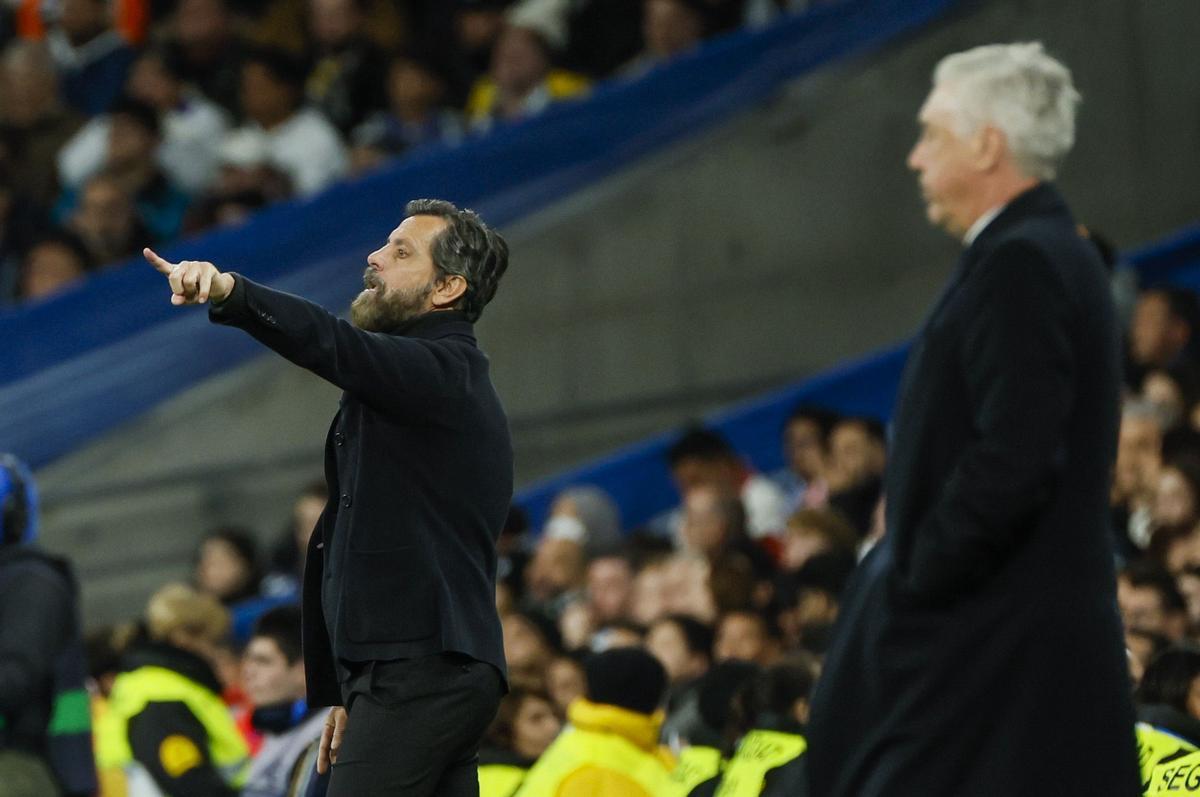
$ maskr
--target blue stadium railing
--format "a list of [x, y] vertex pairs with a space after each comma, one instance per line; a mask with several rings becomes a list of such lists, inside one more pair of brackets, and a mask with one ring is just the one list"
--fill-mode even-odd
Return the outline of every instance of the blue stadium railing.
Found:
[[[458, 146], [426, 149], [379, 173], [339, 185], [312, 200], [271, 207], [237, 229], [219, 231], [166, 248], [168, 259], [205, 259], [334, 308], [346, 308], [355, 291], [362, 257], [398, 219], [400, 198], [439, 196], [476, 208], [493, 224], [504, 225], [761, 101], [790, 79], [853, 54], [866, 52], [934, 20], [965, 0], [841, 0], [759, 30], [732, 33], [635, 81], [609, 81], [583, 101], [556, 106], [539, 116]], [[0, 449], [14, 452], [39, 468], [207, 378], [263, 352], [248, 336], [208, 324], [202, 312], [180, 312], [168, 304], [160, 277], [142, 263], [132, 262], [104, 272], [49, 301], [0, 312]]]

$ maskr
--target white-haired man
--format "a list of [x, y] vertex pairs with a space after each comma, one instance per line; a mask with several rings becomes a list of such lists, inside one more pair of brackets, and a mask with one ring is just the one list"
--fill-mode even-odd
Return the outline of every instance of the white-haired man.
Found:
[[864, 561], [848, 590], [812, 707], [809, 762], [812, 793], [823, 797], [1075, 795], [1137, 795], [1139, 790], [1130, 689], [1115, 604], [1113, 555], [1107, 502], [1118, 420], [1119, 338], [1103, 265], [1084, 240], [1050, 179], [1073, 143], [1077, 95], [1068, 70], [1033, 43], [982, 47], [947, 57], [938, 65], [931, 94], [920, 111], [921, 135], [908, 160], [920, 181], [929, 220], [964, 242], [965, 252], [911, 352], [901, 387], [887, 477], [887, 536]]

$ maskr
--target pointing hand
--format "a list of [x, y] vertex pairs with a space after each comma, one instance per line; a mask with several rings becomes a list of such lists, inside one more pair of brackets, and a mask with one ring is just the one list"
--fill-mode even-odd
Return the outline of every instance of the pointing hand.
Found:
[[170, 263], [149, 248], [144, 248], [143, 254], [149, 263], [162, 274], [167, 277], [172, 290], [171, 303], [177, 306], [188, 304], [202, 304], [210, 300], [219, 304], [233, 291], [234, 279], [232, 275], [220, 272], [212, 263], [201, 261], [182, 261], [176, 264]]

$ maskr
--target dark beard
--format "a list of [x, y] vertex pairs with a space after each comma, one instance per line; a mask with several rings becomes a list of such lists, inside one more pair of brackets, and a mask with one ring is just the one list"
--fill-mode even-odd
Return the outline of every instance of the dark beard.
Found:
[[427, 307], [427, 300], [434, 288], [433, 282], [417, 289], [407, 290], [397, 290], [386, 288], [381, 282], [372, 282], [377, 288], [373, 292], [365, 290], [356, 297], [351, 306], [351, 322], [359, 328], [371, 332], [379, 332], [394, 329], [405, 322], [424, 314]]

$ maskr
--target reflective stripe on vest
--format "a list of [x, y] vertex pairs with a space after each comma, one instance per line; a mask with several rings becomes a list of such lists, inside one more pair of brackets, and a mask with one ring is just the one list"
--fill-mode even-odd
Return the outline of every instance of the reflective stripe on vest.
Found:
[[1167, 758], [1178, 758], [1182, 754], [1196, 751], [1197, 747], [1182, 738], [1143, 722], [1138, 722], [1135, 727], [1142, 783], [1144, 789], [1148, 787], [1155, 768]]
[[512, 765], [496, 764], [487, 764], [478, 766], [478, 773], [480, 789], [480, 797], [512, 797], [521, 785], [527, 773], [526, 769]]
[[683, 797], [686, 793], [672, 782], [669, 771], [662, 761], [652, 753], [641, 750], [627, 740], [617, 735], [584, 730], [569, 726], [556, 739], [529, 771], [516, 797], [556, 797], [563, 782], [574, 773], [588, 766], [617, 772], [637, 783], [646, 794], [655, 797]]
[[799, 735], [767, 730], [752, 730], [744, 736], [723, 774], [715, 797], [757, 797], [762, 791], [767, 773], [797, 758], [805, 752], [807, 745], [805, 738]]
[[230, 785], [241, 786], [245, 779], [249, 762], [248, 748], [220, 697], [209, 689], [172, 670], [160, 667], [146, 666], [131, 672], [122, 673], [115, 679], [106, 712], [96, 727], [97, 766], [106, 769], [122, 769], [132, 773], [136, 769], [128, 734], [128, 723], [151, 703], [182, 702], [203, 726], [208, 736], [210, 760]]
[[1158, 795], [1173, 797], [1182, 797], [1186, 795], [1200, 795], [1200, 752], [1194, 752], [1169, 762], [1155, 767], [1146, 793], [1147, 797]]
[[683, 794], [687, 794], [698, 785], [719, 775], [723, 764], [721, 754], [717, 748], [696, 745], [684, 748], [680, 751], [678, 764], [671, 774], [672, 779], [682, 790]]

